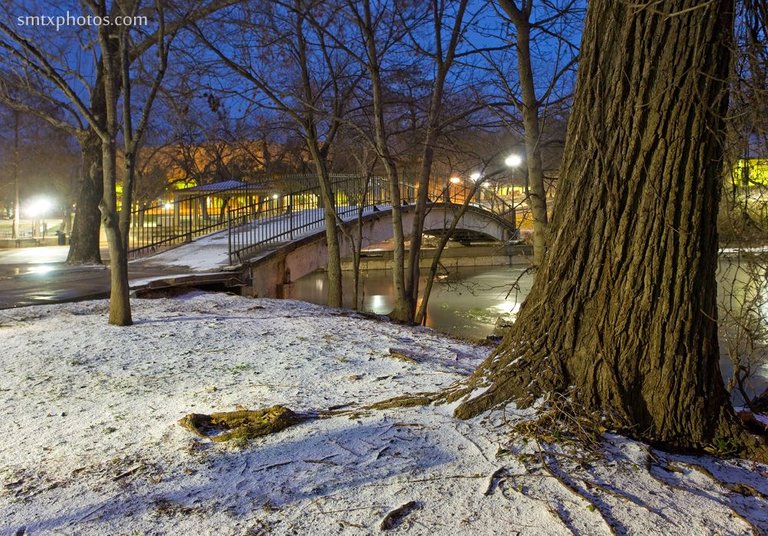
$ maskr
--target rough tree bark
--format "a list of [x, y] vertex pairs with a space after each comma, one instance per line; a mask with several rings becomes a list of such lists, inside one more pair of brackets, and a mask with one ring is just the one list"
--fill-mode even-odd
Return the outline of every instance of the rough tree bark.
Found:
[[67, 258], [67, 264], [102, 264], [99, 246], [100, 238], [100, 223], [101, 215], [98, 205], [103, 195], [103, 185], [101, 140], [96, 132], [89, 127], [80, 139], [82, 164], [82, 182], [80, 186], [76, 204], [77, 208], [73, 224], [70, 241], [70, 247]]
[[[67, 258], [67, 264], [101, 264], [100, 242], [101, 214], [99, 206], [103, 196], [103, 174], [101, 138], [93, 126], [89, 126], [82, 130], [78, 139], [81, 148], [82, 168], [82, 181], [79, 187], [75, 216], [70, 241], [70, 247]], [[91, 95], [90, 111], [99, 128], [103, 128], [106, 117], [106, 106], [101, 62], [98, 62], [96, 78]]]
[[468, 395], [456, 409], [456, 416], [466, 418], [513, 400], [524, 404], [550, 392], [569, 393], [577, 407], [604, 415], [607, 425], [654, 444], [683, 449], [702, 449], [718, 438], [737, 437], [745, 446], [751, 440], [737, 423], [719, 372], [715, 273], [718, 249], [716, 223], [722, 168], [724, 118], [726, 109], [733, 1], [669, 0], [663, 3], [635, 4], [623, 1], [590, 2], [583, 36], [581, 65], [562, 169], [562, 185], [555, 204], [550, 250], [517, 320], [499, 347], [452, 396]]

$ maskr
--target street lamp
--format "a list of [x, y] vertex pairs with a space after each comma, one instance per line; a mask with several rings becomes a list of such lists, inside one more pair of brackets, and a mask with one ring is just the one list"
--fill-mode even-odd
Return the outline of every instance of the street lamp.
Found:
[[[33, 221], [33, 237], [37, 237], [41, 233], [40, 228], [41, 222], [52, 207], [52, 203], [48, 198], [39, 197], [30, 201], [27, 206], [26, 213]], [[42, 234], [44, 239], [47, 229], [47, 223], [43, 222]]]
[[[450, 177], [448, 187], [446, 188], [445, 195], [446, 199], [445, 200], [446, 203], [452, 203], [451, 196], [451, 185], [457, 185], [463, 182], [460, 177], [454, 176]], [[456, 198], [455, 194], [453, 197]]]
[[517, 154], [510, 154], [505, 160], [505, 165], [509, 167], [519, 167], [522, 163], [523, 160], [521, 156]]
[[52, 205], [51, 201], [45, 198], [36, 198], [29, 202], [26, 213], [27, 212], [28, 216], [34, 219], [40, 217], [44, 216], [50, 209]]
[[[514, 153], [508, 156], [505, 160], [505, 165], [511, 168], [516, 168], [521, 166], [523, 162], [523, 158], [519, 155]], [[524, 183], [524, 191], [525, 199], [529, 199], [529, 195], [528, 172], [525, 168]], [[512, 198], [514, 204], [514, 186], [513, 191]]]

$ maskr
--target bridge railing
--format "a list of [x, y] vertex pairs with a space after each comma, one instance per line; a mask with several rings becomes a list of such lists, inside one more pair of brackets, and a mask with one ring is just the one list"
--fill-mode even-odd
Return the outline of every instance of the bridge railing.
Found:
[[199, 237], [227, 229], [226, 208], [234, 204], [246, 204], [254, 195], [255, 185], [247, 184], [241, 187], [229, 189], [214, 195], [208, 194], [182, 195], [183, 190], [178, 191], [173, 201], [156, 201], [141, 203], [131, 211], [131, 220], [128, 239], [128, 251], [130, 259], [159, 252], [190, 241]]
[[[258, 251], [270, 245], [289, 242], [309, 232], [325, 229], [325, 216], [319, 185], [283, 194], [276, 194], [252, 204], [230, 208], [228, 214], [229, 264], [242, 263]], [[375, 205], [391, 205], [390, 182], [380, 177], [362, 177], [350, 175], [333, 175], [331, 189], [337, 216], [342, 219], [347, 219]], [[486, 189], [481, 196], [480, 191], [467, 184], [452, 184], [431, 201], [460, 204], [469, 196], [471, 205], [492, 213], [506, 224], [516, 226], [516, 212], [515, 207]], [[400, 185], [402, 203], [411, 205], [416, 199], [416, 187], [406, 183]]]
[[[244, 206], [230, 209], [228, 213], [229, 259], [230, 264], [240, 263], [255, 252], [269, 245], [290, 241], [312, 230], [320, 230], [324, 228], [325, 214], [321, 191], [319, 185], [296, 191], [274, 195]], [[331, 183], [331, 197], [338, 216], [343, 218], [375, 205], [385, 205], [390, 203], [390, 191], [388, 182], [378, 177], [363, 177], [351, 175], [333, 175]]]
[[483, 209], [510, 223], [516, 223], [516, 215], [521, 204], [512, 204], [492, 190], [476, 186], [474, 183], [468, 183], [463, 182], [456, 184], [449, 183], [443, 190], [440, 201], [460, 205], [470, 196], [469, 205]]

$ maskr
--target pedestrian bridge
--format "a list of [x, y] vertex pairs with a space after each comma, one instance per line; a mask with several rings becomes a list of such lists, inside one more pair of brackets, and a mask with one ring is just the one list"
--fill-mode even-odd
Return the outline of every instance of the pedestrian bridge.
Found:
[[[264, 246], [253, 248], [249, 254], [244, 250], [239, 262], [247, 266], [251, 288], [248, 293], [262, 297], [280, 297], [282, 286], [326, 266], [328, 257], [325, 232], [323, 227], [265, 250]], [[507, 219], [478, 206], [468, 205], [463, 215], [459, 215], [462, 206], [450, 203], [435, 203], [430, 206], [425, 221], [424, 233], [440, 236], [449, 230], [457, 216], [458, 220], [451, 237], [465, 244], [474, 241], [494, 241], [506, 243], [516, 237], [517, 233], [513, 218]], [[339, 236], [342, 259], [352, 257], [354, 252], [353, 239], [359, 236], [359, 225], [362, 231], [361, 250], [393, 238], [392, 206], [383, 207], [367, 210], [361, 217], [345, 220], [344, 229]], [[412, 226], [415, 213], [415, 205], [401, 206], [404, 232], [408, 233]]]
[[[249, 271], [256, 295], [275, 296], [277, 287], [325, 266], [327, 262], [324, 210], [318, 185], [289, 189], [288, 193], [273, 192], [263, 185], [233, 185], [229, 181], [221, 186], [208, 185], [202, 195], [198, 190], [177, 192], [175, 202], [140, 208], [131, 217], [130, 252], [133, 257], [151, 255], [185, 244], [209, 247], [208, 253], [220, 259], [216, 264], [219, 268], [240, 266]], [[423, 233], [441, 236], [450, 231], [452, 239], [465, 243], [479, 240], [507, 242], [516, 236], [515, 210], [502, 200], [485, 198], [482, 202], [473, 202], [479, 187], [460, 189], [450, 184], [435, 197], [439, 202], [429, 201]], [[393, 238], [392, 212], [389, 184], [381, 178], [340, 176], [333, 183], [333, 200], [341, 231], [339, 235], [342, 258], [353, 256], [352, 237], [362, 236], [361, 250]], [[409, 233], [415, 214], [414, 195], [402, 195], [404, 199], [400, 206], [404, 232]], [[413, 190], [403, 186], [403, 191], [412, 194]], [[215, 192], [218, 202], [210, 202]], [[182, 247], [166, 253], [188, 249]]]

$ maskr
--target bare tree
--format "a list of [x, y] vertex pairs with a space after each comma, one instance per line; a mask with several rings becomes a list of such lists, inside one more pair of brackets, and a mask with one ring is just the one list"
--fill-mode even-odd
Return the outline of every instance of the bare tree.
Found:
[[[469, 1], [447, 3], [433, 0], [399, 6], [395, 3], [346, 2], [346, 11], [364, 46], [362, 50], [340, 44], [365, 67], [368, 79], [367, 92], [360, 100], [369, 106], [368, 119], [370, 123], [367, 137], [376, 151], [391, 185], [394, 252], [393, 257], [393, 284], [395, 291], [395, 307], [389, 316], [400, 321], [413, 323], [419, 296], [420, 260], [424, 219], [427, 213], [435, 149], [446, 127], [473, 110], [452, 114], [444, 114], [444, 106], [449, 95], [460, 86], [472, 85], [467, 82], [457, 84], [458, 75], [451, 79], [450, 74], [456, 65], [479, 51], [466, 48], [466, 34], [475, 14], [468, 11]], [[415, 133], [418, 128], [417, 176], [416, 180], [415, 213], [410, 234], [410, 250], [406, 257], [405, 248], [406, 234], [404, 230], [401, 205], [405, 196], [412, 197], [407, 193], [401, 192], [400, 171], [405, 165], [395, 147], [399, 132], [393, 125], [406, 124], [404, 132]], [[411, 89], [421, 84], [427, 88], [423, 91], [424, 113], [417, 109], [419, 97], [398, 98], [397, 89], [388, 77], [410, 80]], [[432, 72], [427, 81], [423, 79], [423, 72]], [[398, 107], [404, 107], [404, 113], [398, 115]], [[472, 79], [465, 70], [464, 78]], [[403, 61], [403, 57], [416, 59]]]
[[[12, 79], [4, 79], [0, 86], [0, 100], [15, 109], [36, 115], [76, 138], [80, 144], [82, 159], [82, 178], [77, 199], [77, 208], [67, 262], [75, 264], [84, 263], [102, 263], [99, 248], [100, 211], [98, 207], [103, 197], [103, 181], [101, 140], [92, 120], [96, 121], [102, 131], [107, 127], [103, 59], [98, 53], [99, 49], [97, 33], [92, 26], [67, 27], [64, 31], [54, 32], [50, 27], [25, 24], [15, 26], [4, 21], [0, 26], [0, 47], [6, 52], [2, 60], [4, 67], [17, 75]], [[174, 4], [174, 18], [165, 24], [168, 36], [189, 24], [240, 0], [196, 0], [184, 6]], [[9, 0], [0, 7], [7, 21], [25, 20], [25, 16], [37, 16], [53, 8], [43, 0]], [[132, 63], [149, 51], [157, 43], [157, 34], [139, 31], [134, 37], [127, 53], [128, 59]], [[29, 105], [23, 95], [43, 100], [67, 116], [52, 115], [43, 108]], [[105, 0], [103, 8], [113, 16], [124, 11], [121, 1], [113, 1], [108, 8]], [[88, 2], [83, 4], [73, 2], [70, 7], [73, 13], [92, 3]], [[165, 6], [166, 0], [160, 0], [158, 5]], [[121, 90], [118, 83], [116, 93], [118, 97]], [[62, 8], [60, 1], [55, 7]]]
[[[231, 72], [250, 84], [250, 93], [240, 95], [245, 99], [275, 110], [290, 118], [303, 139], [318, 178], [324, 215], [328, 258], [327, 268], [329, 281], [328, 305], [334, 307], [342, 306], [341, 268], [335, 199], [330, 177], [328, 158], [342, 123], [348, 101], [360, 77], [351, 68], [350, 62], [335, 52], [327, 41], [325, 33], [316, 31], [317, 25], [341, 31], [335, 12], [322, 1], [294, 0], [284, 2], [258, 3], [243, 6], [241, 19], [235, 21], [230, 17], [218, 25], [219, 39], [215, 42], [205, 29], [198, 28], [198, 37]], [[250, 46], [233, 46], [233, 40], [246, 39]], [[239, 32], [230, 31], [236, 25]]]
[[[490, 55], [486, 55], [492, 71], [496, 72], [503, 97], [511, 100], [515, 108], [522, 116], [523, 135], [525, 148], [526, 194], [533, 218], [533, 265], [539, 267], [545, 254], [548, 217], [544, 171], [542, 160], [542, 113], [547, 106], [557, 106], [570, 97], [569, 91], [562, 92], [564, 82], [574, 71], [577, 58], [577, 45], [569, 40], [569, 19], [579, 19], [578, 0], [553, 1], [549, 0], [499, 0], [498, 2], [514, 28], [514, 62], [517, 68], [517, 85], [511, 82], [502, 63]], [[538, 65], [553, 64], [546, 76], [546, 83], [537, 95], [537, 85], [542, 86], [542, 73], [535, 72], [532, 56], [532, 41], [549, 51], [547, 61], [539, 61]]]

